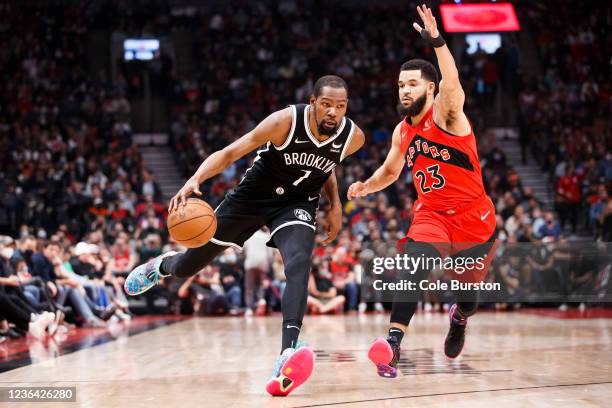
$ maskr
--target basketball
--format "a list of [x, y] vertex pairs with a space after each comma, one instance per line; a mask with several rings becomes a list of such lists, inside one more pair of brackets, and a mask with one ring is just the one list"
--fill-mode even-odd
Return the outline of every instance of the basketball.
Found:
[[182, 245], [188, 248], [194, 248], [202, 246], [208, 242], [216, 232], [217, 222], [213, 208], [209, 204], [202, 200], [194, 198], [188, 198], [185, 206], [179, 205], [178, 210], [172, 211], [167, 219], [168, 230], [172, 238]]

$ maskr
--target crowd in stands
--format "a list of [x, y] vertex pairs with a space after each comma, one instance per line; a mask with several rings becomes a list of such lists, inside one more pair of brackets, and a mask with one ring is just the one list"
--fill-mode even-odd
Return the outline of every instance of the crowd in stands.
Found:
[[38, 337], [45, 332], [53, 333], [75, 324], [99, 328], [105, 321], [129, 319], [128, 305], [121, 289], [121, 278], [140, 260], [160, 253], [165, 236], [165, 206], [159, 203], [161, 193], [152, 173], [145, 167], [138, 149], [133, 145], [129, 115], [131, 107], [126, 95], [126, 84], [120, 80], [112, 81], [101, 71], [87, 69], [87, 48], [91, 18], [85, 5], [69, 7], [53, 4], [43, 7], [2, 1], [0, 5], [0, 37], [5, 44], [12, 44], [0, 51], [0, 211], [0, 233], [3, 237], [0, 267], [0, 292], [1, 300], [0, 333], [15, 336], [29, 332]]
[[[149, 9], [144, 18], [135, 12], [119, 19], [108, 5], [99, 13], [85, 5], [68, 7], [49, 5], [43, 9], [0, 1], [0, 38], [9, 46], [0, 50], [0, 204], [0, 302], [0, 336], [52, 333], [78, 325], [97, 327], [131, 317], [121, 286], [122, 280], [132, 267], [170, 249], [181, 249], [166, 235], [166, 211], [159, 186], [132, 141], [130, 94], [134, 78], [109, 78], [107, 71], [86, 65], [89, 31], [107, 18], [116, 29], [138, 35], [138, 30], [159, 34], [176, 24], [191, 31], [197, 70], [192, 78], [173, 78], [169, 100], [171, 104], [170, 143], [183, 176], [190, 176], [205, 157], [244, 134], [269, 113], [292, 103], [306, 103], [318, 75], [337, 73], [349, 82], [350, 116], [366, 133], [368, 141], [362, 150], [335, 170], [344, 207], [343, 228], [333, 245], [316, 247], [309, 289], [309, 310], [313, 313], [363, 310], [367, 307], [382, 311], [382, 303], [360, 296], [363, 254], [377, 253], [403, 235], [410, 225], [415, 192], [409, 172], [386, 190], [365, 199], [344, 202], [348, 185], [371, 174], [382, 162], [388, 150], [392, 130], [397, 121], [395, 80], [401, 61], [418, 56], [435, 62], [433, 51], [422, 43], [411, 27], [413, 4], [352, 6], [341, 2], [320, 7], [287, 0], [279, 2], [221, 2], [186, 12], [160, 7], [158, 16]], [[541, 1], [528, 6], [525, 18], [538, 26], [537, 41], [543, 75], [526, 75], [520, 71], [518, 44], [512, 34], [504, 35], [504, 44], [495, 55], [462, 53], [456, 56], [467, 97], [465, 109], [477, 135], [485, 187], [497, 207], [499, 237], [508, 247], [524, 242], [548, 248], [549, 256], [517, 267], [515, 257], [501, 255], [490, 278], [504, 283], [509, 293], [530, 285], [545, 285], [537, 272], [546, 269], [551, 256], [561, 254], [568, 236], [585, 224], [600, 241], [611, 241], [612, 202], [609, 197], [612, 174], [609, 116], [610, 88], [608, 59], [610, 46], [603, 15], [587, 10], [583, 25], [572, 25], [565, 10]], [[261, 230], [238, 252], [230, 249], [195, 277], [185, 280], [167, 279], [147, 296], [143, 312], [262, 314], [279, 308], [284, 286], [283, 265], [278, 253], [265, 247], [269, 232]], [[519, 129], [527, 161], [537, 160], [555, 188], [555, 208], [546, 208], [507, 161], [484, 120], [497, 92], [513, 93], [522, 84], [518, 95]], [[254, 157], [249, 154], [203, 186], [206, 199], [214, 208], [237, 182]], [[324, 231], [326, 202], [320, 207], [319, 230]], [[562, 283], [596, 280], [596, 272]], [[543, 4], [559, 15], [557, 19], [544, 16]], [[158, 299], [163, 298], [168, 306], [159, 310]]]
[[[543, 170], [548, 173], [550, 184], [554, 186], [555, 206], [560, 218], [561, 228], [568, 224], [572, 232], [576, 231], [580, 223], [598, 239], [608, 242], [612, 237], [612, 201], [610, 197], [612, 174], [612, 135], [610, 131], [610, 111], [611, 89], [609, 56], [612, 49], [612, 42], [608, 35], [607, 13], [600, 13], [596, 4], [585, 1], [578, 1], [574, 10], [550, 7], [551, 1], [537, 1], [524, 4], [525, 17], [537, 30], [534, 34], [542, 68], [540, 75], [527, 76], [519, 100], [519, 128], [524, 151], [530, 151]], [[554, 18], [549, 18], [552, 9], [555, 14]]]

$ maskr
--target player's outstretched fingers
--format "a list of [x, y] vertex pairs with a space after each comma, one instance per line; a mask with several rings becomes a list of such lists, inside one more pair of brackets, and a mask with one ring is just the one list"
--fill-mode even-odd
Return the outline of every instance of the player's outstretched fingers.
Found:
[[178, 195], [180, 194], [176, 194], [172, 199], [171, 206], [171, 211], [174, 211], [178, 209], [180, 196]]
[[176, 196], [172, 197], [169, 203], [168, 207], [168, 211], [169, 213], [173, 211], [174, 210], [175, 200]]

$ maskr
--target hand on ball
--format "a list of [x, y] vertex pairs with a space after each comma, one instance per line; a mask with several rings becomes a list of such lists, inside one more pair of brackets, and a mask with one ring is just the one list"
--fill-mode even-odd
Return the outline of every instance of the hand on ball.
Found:
[[193, 193], [199, 196], [203, 196], [199, 188], [199, 184], [197, 180], [190, 178], [185, 184], [178, 192], [170, 201], [168, 209], [168, 213], [178, 209], [180, 205], [185, 206], [187, 198]]

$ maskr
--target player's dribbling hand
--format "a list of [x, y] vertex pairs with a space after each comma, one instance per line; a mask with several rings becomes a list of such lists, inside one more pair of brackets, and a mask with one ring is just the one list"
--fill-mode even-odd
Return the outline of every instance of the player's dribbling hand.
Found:
[[327, 225], [327, 236], [324, 241], [321, 242], [322, 245], [327, 245], [335, 240], [341, 227], [342, 223], [342, 209], [339, 205], [331, 208], [328, 214]]
[[361, 182], [356, 182], [352, 184], [351, 184], [348, 190], [347, 195], [347, 199], [351, 200], [356, 197], [363, 197], [367, 195], [368, 193], [365, 183]]
[[195, 179], [190, 178], [178, 192], [170, 201], [168, 209], [168, 213], [178, 209], [180, 205], [184, 206], [188, 197], [193, 193], [197, 195], [197, 196], [201, 196], [202, 194], [199, 189], [199, 183]]
[[[424, 29], [427, 30], [432, 38], [435, 38], [439, 36], [437, 25], [435, 18], [432, 13], [431, 9], [424, 4], [421, 6], [417, 6], [417, 11], [422, 20], [424, 25]], [[413, 26], [417, 32], [421, 33], [423, 29], [419, 24], [415, 22]]]

